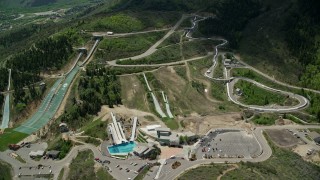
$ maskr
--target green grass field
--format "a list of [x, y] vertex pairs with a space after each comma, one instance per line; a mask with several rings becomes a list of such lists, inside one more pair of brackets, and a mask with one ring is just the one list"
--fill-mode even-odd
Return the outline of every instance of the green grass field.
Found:
[[158, 47], [158, 49], [168, 46], [175, 44], [178, 44], [180, 41], [180, 37], [182, 34], [182, 32], [178, 31], [176, 32], [175, 32], [162, 42]]
[[103, 140], [108, 138], [107, 127], [108, 121], [101, 121], [101, 119], [100, 119], [93, 121], [89, 122], [84, 126], [80, 129], [85, 132], [84, 133], [84, 134], [91, 137], [99, 138]]
[[295, 91], [295, 90], [278, 84], [268, 79], [253, 71], [249, 69], [243, 68], [235, 68], [230, 71], [231, 72], [231, 76], [238, 77], [245, 77], [254, 80], [263, 84], [270, 87], [286, 91]]
[[185, 59], [189, 59], [195, 57], [204, 56], [208, 54], [208, 52], [212, 52], [214, 49], [214, 45], [213, 41], [207, 40], [193, 40], [195, 41], [184, 42], [182, 46], [183, 48], [183, 56]]
[[107, 171], [107, 170], [103, 168], [99, 168], [97, 172], [96, 173], [97, 179], [100, 180], [115, 180]]
[[224, 74], [223, 73], [223, 68], [224, 68], [222, 59], [224, 58], [220, 55], [219, 55], [217, 60], [218, 64], [213, 73], [213, 77], [222, 78]]
[[[247, 69], [232, 69], [231, 72], [233, 77], [246, 77], [252, 79], [265, 85], [276, 89], [283, 90], [289, 92], [291, 92], [302, 95], [310, 100], [310, 106], [308, 106], [304, 111], [313, 115], [316, 115], [319, 110], [320, 95], [315, 93], [309, 92], [301, 89], [301, 90], [289, 88], [278, 84], [262, 76], [251, 70]], [[308, 117], [310, 118], [302, 118], [306, 121], [311, 122], [317, 122], [317, 118], [312, 118]]]
[[157, 41], [162, 38], [165, 34], [167, 32], [163, 31], [161, 32], [155, 32], [144, 34], [140, 34], [127, 37], [119, 38], [113, 38], [109, 39], [109, 38], [102, 40], [98, 47], [98, 50], [95, 56], [97, 60], [101, 59], [102, 62], [112, 60], [131, 57], [137, 55], [141, 54], [144, 52]]
[[159, 64], [173, 62], [180, 61], [182, 58], [180, 54], [180, 49], [179, 45], [173, 45], [168, 47], [162, 48], [158, 50], [154, 53], [151, 55], [141, 59], [135, 60], [127, 59], [129, 60], [118, 61], [118, 64]]
[[255, 123], [255, 124], [264, 125], [274, 125], [276, 120], [278, 119], [278, 116], [275, 114], [262, 114], [260, 115], [256, 115], [251, 121]]
[[15, 10], [15, 11], [19, 10], [19, 12], [30, 12], [43, 11], [47, 11], [53, 9], [64, 8], [68, 8], [72, 7], [76, 4], [78, 5], [89, 4], [91, 0], [23, 0], [25, 1], [17, 0], [4, 0], [0, 1], [0, 9], [6, 11]]
[[180, 13], [176, 12], [166, 12], [156, 11], [158, 12], [150, 11], [136, 12], [127, 10], [129, 11], [123, 11], [119, 13], [114, 14], [111, 16], [106, 16], [103, 12], [95, 14], [94, 16], [89, 17], [78, 27], [91, 31], [112, 31], [117, 33], [134, 32], [145, 30], [164, 28], [170, 27], [177, 22], [180, 17], [181, 17]]
[[175, 130], [179, 128], [179, 124], [178, 123], [175, 119], [167, 118], [162, 118], [162, 120], [166, 125], [166, 126], [172, 130]]
[[229, 165], [219, 165], [215, 164], [211, 163], [213, 164], [201, 166], [188, 171], [184, 173], [179, 177], [178, 176], [178, 180], [191, 180], [189, 179], [198, 180], [210, 180], [217, 179], [218, 176], [222, 174], [223, 171], [228, 169], [229, 167]]
[[20, 133], [22, 132], [13, 131], [13, 129], [6, 129], [4, 133], [0, 135], [0, 151], [4, 151], [4, 150], [8, 149], [8, 145], [11, 144], [15, 144], [19, 142], [28, 136], [28, 134]]
[[186, 67], [184, 66], [175, 66], [174, 69], [177, 74], [181, 77], [186, 80], [188, 80], [188, 78], [186, 72]]
[[146, 175], [148, 172], [150, 168], [150, 166], [146, 166], [136, 177], [134, 180], [143, 180]]
[[274, 104], [280, 105], [285, 106], [283, 105], [288, 105], [288, 106], [296, 104], [296, 100], [287, 97], [281, 94], [272, 92], [261, 88], [249, 82], [241, 80], [239, 80], [235, 85], [234, 89], [239, 88], [243, 93], [240, 98], [240, 102], [251, 105], [258, 105], [262, 106]]
[[129, 108], [136, 109], [148, 112], [150, 112], [149, 102], [147, 100], [147, 92], [144, 87], [144, 82], [142, 82], [138, 79], [136, 75], [131, 75], [129, 76], [121, 76], [120, 78], [121, 88], [121, 92], [122, 102], [125, 106]]

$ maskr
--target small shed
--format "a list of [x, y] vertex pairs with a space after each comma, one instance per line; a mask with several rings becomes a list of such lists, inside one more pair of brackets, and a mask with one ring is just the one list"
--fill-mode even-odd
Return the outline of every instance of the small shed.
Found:
[[66, 123], [61, 123], [60, 125], [59, 123], [59, 128], [61, 133], [68, 132], [69, 131], [68, 127]]
[[47, 154], [48, 157], [51, 158], [55, 159], [59, 157], [60, 151], [52, 150], [50, 151], [48, 151]]

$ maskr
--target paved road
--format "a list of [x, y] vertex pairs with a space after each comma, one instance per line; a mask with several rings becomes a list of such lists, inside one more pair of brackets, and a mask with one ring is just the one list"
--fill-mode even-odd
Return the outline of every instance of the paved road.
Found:
[[123, 59], [115, 60], [113, 61], [109, 61], [108, 64], [114, 66], [117, 64], [117, 61], [120, 61], [128, 59], [135, 60], [143, 58], [148, 56], [152, 54], [157, 51], [157, 47], [165, 40], [175, 32], [175, 31], [180, 25], [183, 21], [183, 20], [187, 18], [187, 15], [183, 15], [180, 19], [168, 32], [168, 33], [153, 45], [145, 52], [142, 54], [135, 56]]
[[115, 62], [111, 61], [110, 60], [109, 65], [119, 67], [154, 67], [169, 66], [182, 64], [186, 62], [194, 61], [202, 59], [210, 56], [211, 54], [212, 56], [212, 53], [208, 53], [208, 55], [204, 56], [197, 57], [183, 60], [179, 61], [172, 62], [168, 63], [154, 64], [145, 64], [129, 65], [115, 64]]
[[[230, 74], [228, 70], [224, 66], [224, 71], [225, 77], [223, 78], [215, 78], [213, 77], [213, 73], [215, 69], [217, 66], [217, 58], [219, 51], [219, 47], [223, 46], [227, 44], [227, 40], [219, 38], [217, 39], [206, 38], [212, 40], [220, 40], [223, 42], [221, 43], [215, 47], [215, 54], [213, 58], [213, 64], [209, 69], [207, 72], [205, 72], [204, 76], [214, 80], [221, 81], [226, 81], [227, 90], [228, 98], [234, 103], [243, 107], [245, 107], [251, 109], [262, 111], [275, 112], [290, 112], [300, 110], [306, 108], [309, 103], [309, 100], [304, 97], [300, 95], [291, 93], [284, 91], [272, 88], [269, 87], [250, 79], [241, 77], [230, 77]], [[238, 101], [236, 97], [233, 95], [234, 85], [239, 79], [247, 81], [252, 83], [266, 90], [278, 93], [289, 96], [298, 100], [299, 104], [294, 106], [288, 107], [279, 106], [271, 107], [262, 106], [250, 105], [246, 105]], [[204, 18], [198, 18], [197, 20], [196, 16], [193, 20], [193, 25], [192, 26], [186, 35], [186, 37], [192, 39], [192, 37], [189, 33], [193, 31], [199, 21], [202, 21], [206, 19]], [[288, 87], [290, 87], [289, 86], [285, 84], [281, 84]], [[245, 63], [241, 61], [242, 64], [246, 65]], [[250, 68], [251, 70], [251, 67], [247, 67], [245, 68]], [[258, 70], [254, 69], [252, 70], [256, 71]]]
[[252, 70], [268, 79], [276, 83], [284, 86], [287, 87], [300, 90], [303, 89], [307, 91], [313, 92], [319, 94], [320, 94], [320, 91], [318, 90], [317, 90], [306, 88], [296, 86], [287, 84], [287, 83], [282, 82], [275, 79], [253, 67], [244, 62], [239, 58], [237, 60]]
[[[309, 100], [304, 97], [300, 95], [280, 90], [272, 88], [269, 87], [250, 79], [246, 78], [238, 77], [240, 78], [234, 78], [233, 81], [227, 83], [227, 93], [230, 100], [234, 103], [247, 108], [256, 110], [260, 111], [273, 112], [290, 112], [299, 110], [303, 109], [307, 107], [309, 103]], [[292, 106], [264, 106], [250, 105], [246, 105], [238, 101], [236, 97], [235, 97], [233, 93], [235, 82], [236, 84], [237, 80], [243, 80], [251, 83], [259, 87], [267, 90], [273, 92], [285, 95], [295, 99], [299, 101], [299, 104]], [[225, 73], [228, 74], [230, 73]]]
[[145, 31], [136, 32], [126, 33], [116, 33], [112, 35], [108, 35], [108, 32], [93, 32], [92, 35], [95, 36], [104, 36], [112, 38], [124, 37], [129, 36], [141, 34], [145, 34], [155, 32], [160, 32], [169, 30], [171, 28], [166, 28], [162, 29], [151, 30]]

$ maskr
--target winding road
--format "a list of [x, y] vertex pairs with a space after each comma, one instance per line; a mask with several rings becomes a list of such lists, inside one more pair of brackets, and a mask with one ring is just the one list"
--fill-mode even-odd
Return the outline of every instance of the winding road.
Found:
[[[309, 103], [308, 99], [300, 95], [280, 90], [266, 86], [258, 82], [248, 78], [242, 77], [230, 77], [230, 71], [224, 66], [224, 72], [225, 78], [217, 78], [213, 77], [214, 71], [218, 64], [217, 59], [219, 52], [219, 48], [227, 44], [228, 42], [227, 40], [220, 38], [212, 39], [214, 38], [205, 38], [208, 40], [219, 40], [223, 42], [215, 47], [215, 54], [213, 58], [213, 65], [205, 72], [204, 76], [210, 79], [218, 81], [222, 81], [226, 82], [227, 92], [228, 98], [234, 103], [240, 106], [251, 109], [259, 111], [272, 112], [288, 112], [297, 111], [303, 109], [307, 107]], [[234, 92], [234, 84], [239, 80], [243, 80], [251, 83], [259, 87], [267, 90], [273, 92], [285, 95], [295, 99], [299, 101], [298, 105], [288, 107], [282, 106], [267, 106], [247, 105], [242, 103], [238, 101], [238, 100], [234, 95], [233, 90]], [[190, 29], [186, 34], [186, 38], [193, 39], [190, 32], [194, 31], [194, 29], [198, 22], [205, 20], [206, 18], [201, 17], [198, 19], [194, 17], [193, 25]], [[287, 87], [291, 87], [291, 86], [283, 83], [281, 84]], [[251, 69], [252, 67], [248, 66], [247, 68]], [[301, 88], [293, 86], [293, 87], [301, 89]], [[240, 61], [245, 65], [247, 64]], [[258, 72], [255, 68], [254, 71]], [[262, 74], [259, 70], [259, 74]], [[316, 92], [316, 90], [310, 90]]]

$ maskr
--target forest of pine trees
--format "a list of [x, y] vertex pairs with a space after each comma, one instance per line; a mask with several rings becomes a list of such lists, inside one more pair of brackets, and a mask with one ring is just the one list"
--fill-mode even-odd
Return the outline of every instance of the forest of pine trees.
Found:
[[113, 70], [109, 70], [105, 68], [101, 68], [97, 70], [95, 66], [90, 66], [86, 71], [85, 75], [80, 77], [79, 82], [77, 93], [78, 91], [80, 100], [75, 98], [72, 101], [72, 107], [68, 108], [62, 116], [61, 120], [75, 127], [79, 127], [87, 121], [86, 117], [92, 115], [96, 115], [101, 109], [101, 105], [107, 105], [112, 108], [116, 105], [122, 104], [121, 99], [121, 86], [119, 81]]

